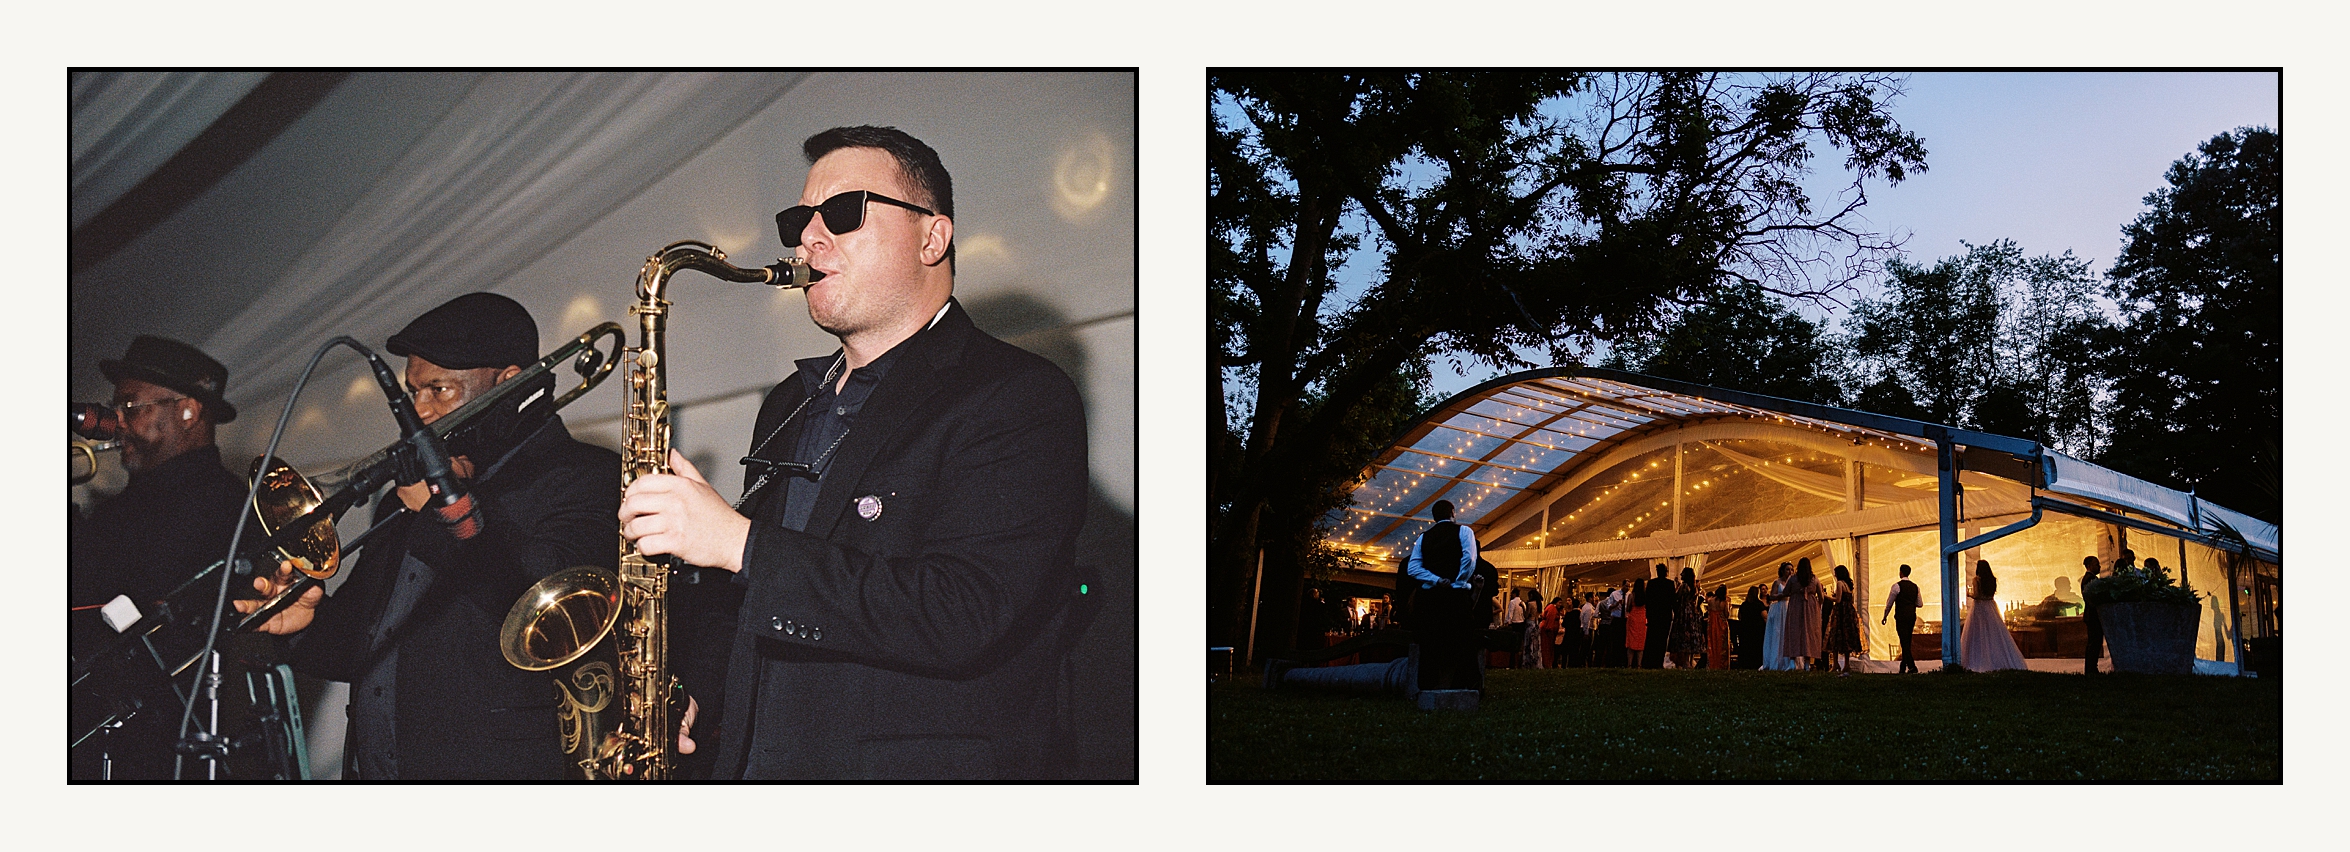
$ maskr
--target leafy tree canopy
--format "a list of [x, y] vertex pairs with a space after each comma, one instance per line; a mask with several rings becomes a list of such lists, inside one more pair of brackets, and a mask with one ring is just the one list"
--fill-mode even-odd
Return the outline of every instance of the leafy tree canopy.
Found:
[[[1340, 457], [1339, 433], [1406, 364], [1450, 356], [1508, 369], [1532, 366], [1524, 350], [1570, 365], [1604, 341], [1653, 329], [1673, 305], [1699, 303], [1732, 284], [1795, 297], [1824, 298], [1875, 272], [1894, 244], [1856, 225], [1868, 180], [1895, 182], [1924, 169], [1924, 145], [1889, 116], [1902, 82], [1892, 76], [1839, 74], [1317, 73], [1250, 72], [1211, 75], [1210, 194], [1211, 423], [1214, 453], [1238, 452], [1238, 460], [1212, 459], [1211, 628], [1229, 639], [1241, 624], [1252, 549], [1299, 535], [1260, 530], [1267, 507], [1328, 488], [1309, 479], [1365, 461]], [[1816, 206], [1801, 184], [1818, 156], [1832, 152], [1853, 182], [1833, 203]], [[1367, 270], [1367, 282], [1344, 278], [1338, 270]]]
[[2105, 310], [2096, 300], [2098, 277], [2072, 253], [2026, 258], [2012, 240], [2002, 240], [1921, 266], [1902, 259], [1890, 263], [1882, 294], [1858, 303], [1845, 324], [1851, 362], [1848, 382], [1859, 389], [1854, 404], [1863, 409], [2026, 438], [2089, 456], [2100, 432], [2096, 399], [2105, 382], [2094, 354], [2108, 327]]
[[1657, 376], [1835, 406], [1845, 403], [1837, 373], [1842, 358], [1835, 341], [1825, 335], [1820, 325], [1804, 319], [1784, 303], [1750, 284], [1726, 288], [1718, 297], [1677, 317], [1653, 340], [1619, 345], [1611, 352], [1607, 365]]
[[2281, 134], [2266, 128], [2242, 128], [2213, 137], [2169, 168], [2165, 186], [2145, 196], [2147, 210], [2123, 229], [2126, 245], [2109, 274], [2108, 292], [2125, 317], [2109, 348], [2117, 414], [2106, 465], [2176, 488], [2193, 488], [2216, 502], [2275, 522], [2281, 518], [2282, 353]]

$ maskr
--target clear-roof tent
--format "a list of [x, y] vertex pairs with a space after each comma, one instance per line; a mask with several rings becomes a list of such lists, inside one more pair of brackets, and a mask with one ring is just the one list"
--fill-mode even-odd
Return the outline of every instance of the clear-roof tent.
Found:
[[[1667, 499], [1731, 482], [1655, 483], [1658, 477], [1690, 475], [1680, 458], [1640, 460], [1629, 452], [1666, 441], [1703, 448], [1717, 469], [1743, 474], [1764, 487], [1730, 493], [1835, 497], [1842, 481], [1826, 455], [1789, 450], [1788, 435], [1801, 435], [1804, 446], [1836, 448], [1843, 457], [1867, 458], [1883, 478], [1853, 485], [1871, 489], [1872, 500], [1851, 499], [1855, 510], [1888, 501], [1930, 499], [1937, 440], [1947, 440], [1963, 454], [1961, 486], [1985, 508], [2009, 493], [2013, 512], [2050, 508], [2196, 539], [2241, 540], [2264, 561], [2279, 562], [2280, 538], [2277, 527], [2197, 498], [2063, 455], [2027, 440], [1598, 368], [1530, 370], [1493, 380], [1447, 399], [1405, 430], [1366, 470], [1351, 507], [1332, 512], [1329, 541], [1374, 562], [1393, 564], [1428, 525], [1430, 508], [1438, 499], [1453, 502], [1458, 520], [1475, 528], [1484, 547], [1551, 545], [1547, 535], [1559, 532], [1564, 492], [1607, 509], [1601, 535], [1627, 540], [1687, 532], [1686, 501]], [[1921, 520], [1884, 507], [1880, 527]], [[1547, 533], [1539, 519], [1553, 518]]]

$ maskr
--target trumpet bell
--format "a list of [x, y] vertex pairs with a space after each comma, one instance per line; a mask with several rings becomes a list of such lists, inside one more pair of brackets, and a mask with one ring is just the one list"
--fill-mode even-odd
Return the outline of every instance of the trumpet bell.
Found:
[[[268, 463], [259, 490], [254, 494], [252, 508], [264, 535], [276, 535], [281, 528], [317, 508], [323, 501], [317, 489], [301, 474], [280, 459], [257, 457], [248, 470], [248, 477]], [[279, 550], [279, 554], [303, 574], [321, 580], [332, 577], [340, 568], [339, 534], [330, 519], [320, 519], [296, 542]]]
[[500, 649], [509, 663], [526, 671], [543, 671], [562, 666], [588, 653], [611, 630], [619, 615], [621, 594], [616, 573], [600, 568], [584, 566], [560, 571], [535, 583], [510, 609], [500, 629]]

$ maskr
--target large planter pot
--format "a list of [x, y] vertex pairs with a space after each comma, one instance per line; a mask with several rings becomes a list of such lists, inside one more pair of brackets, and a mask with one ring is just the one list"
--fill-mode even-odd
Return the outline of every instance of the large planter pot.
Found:
[[2101, 603], [2099, 610], [2105, 640], [2110, 650], [2114, 669], [2120, 671], [2156, 674], [2192, 674], [2201, 606], [2161, 602]]

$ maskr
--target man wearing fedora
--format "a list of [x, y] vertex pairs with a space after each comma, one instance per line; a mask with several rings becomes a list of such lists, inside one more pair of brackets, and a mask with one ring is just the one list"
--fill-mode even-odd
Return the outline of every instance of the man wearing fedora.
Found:
[[[451, 465], [480, 512], [479, 532], [465, 538], [423, 511], [429, 491], [419, 474], [408, 474], [377, 503], [374, 520], [398, 519], [362, 551], [348, 581], [330, 598], [314, 589], [262, 627], [264, 633], [301, 635], [291, 643], [291, 663], [301, 673], [352, 684], [345, 777], [361, 780], [558, 780], [566, 775], [557, 711], [558, 692], [549, 672], [527, 672], [508, 664], [499, 651], [499, 629], [509, 608], [536, 580], [574, 566], [616, 567], [619, 454], [576, 440], [553, 408], [553, 375], [517, 378], [537, 358], [538, 328], [524, 306], [503, 295], [470, 292], [428, 311], [387, 341], [387, 351], [406, 358], [405, 381], [421, 420], [428, 426], [508, 380], [541, 384], [456, 429], [446, 438]], [[256, 579], [256, 589], [272, 593], [291, 577], [282, 569], [276, 579]]]
[[[228, 370], [192, 345], [159, 337], [137, 336], [121, 359], [100, 360], [100, 371], [115, 387], [108, 413], [121, 437], [120, 459], [130, 478], [125, 489], [98, 503], [87, 518], [75, 518], [69, 538], [70, 643], [77, 659], [95, 653], [111, 632], [92, 608], [123, 594], [143, 610], [203, 568], [224, 557], [246, 493], [246, 484], [223, 466], [214, 426], [232, 421], [238, 413], [223, 397]], [[144, 713], [107, 749], [114, 759], [112, 777], [120, 779], [171, 777], [170, 741], [178, 714]], [[77, 755], [76, 776], [94, 771]]]

